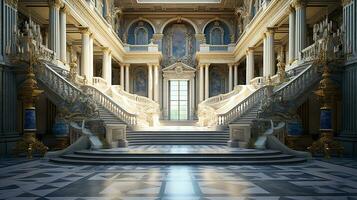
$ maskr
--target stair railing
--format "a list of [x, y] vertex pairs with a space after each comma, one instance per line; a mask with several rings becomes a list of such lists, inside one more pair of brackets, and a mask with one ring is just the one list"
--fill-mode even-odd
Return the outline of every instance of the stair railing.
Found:
[[266, 86], [263, 86], [254, 92], [250, 95], [245, 98], [244, 100], [239, 103], [233, 108], [227, 112], [223, 114], [219, 114], [218, 117], [217, 125], [221, 126], [222, 125], [226, 125], [228, 124], [235, 119], [241, 116], [255, 105], [261, 101], [264, 97], [266, 94], [266, 89], [265, 91]]
[[[44, 67], [40, 69], [42, 73], [38, 73], [38, 78], [43, 82], [54, 92], [60, 96], [64, 99], [69, 99], [67, 100], [75, 99], [80, 96], [85, 95], [81, 90], [59, 74], [53, 69], [46, 64], [44, 64]], [[109, 97], [94, 87], [87, 85], [83, 85], [83, 88], [87, 90], [89, 94], [93, 96], [94, 100], [95, 100], [100, 104], [110, 111], [119, 118], [125, 122], [130, 126], [136, 125], [136, 115], [128, 112], [122, 108]]]
[[237, 94], [242, 90], [242, 86], [237, 85], [232, 91], [224, 94], [220, 94], [216, 96], [212, 97], [209, 98], [205, 100], [200, 104], [205, 105], [215, 104], [226, 100]]
[[299, 75], [295, 77], [291, 80], [284, 86], [274, 91], [275, 94], [281, 97], [285, 100], [290, 100], [294, 98], [304, 91], [314, 83], [318, 78], [319, 77], [318, 68], [316, 65], [310, 65], [310, 66], [303, 70]]
[[135, 126], [137, 123], [137, 115], [134, 114], [127, 111], [123, 108], [116, 102], [110, 97], [95, 87], [90, 85], [84, 85], [85, 90], [90, 94], [95, 101], [104, 107], [120, 119], [122, 120], [130, 126]]

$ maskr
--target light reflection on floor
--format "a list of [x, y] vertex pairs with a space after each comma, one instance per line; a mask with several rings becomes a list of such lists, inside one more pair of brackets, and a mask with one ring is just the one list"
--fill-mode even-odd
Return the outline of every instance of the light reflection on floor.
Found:
[[115, 199], [144, 200], [157, 199], [210, 200], [259, 199], [263, 200], [278, 199], [323, 199], [344, 200], [357, 199], [357, 160], [339, 159], [335, 158], [327, 162], [316, 160], [304, 164], [275, 166], [270, 165], [262, 166], [253, 166], [249, 165], [235, 166], [173, 165], [126, 165], [120, 166], [116, 165], [82, 166], [62, 165], [51, 163], [46, 160], [36, 160], [28, 162], [11, 159], [0, 161], [0, 199], [47, 199], [66, 200], [89, 199], [110, 200]]

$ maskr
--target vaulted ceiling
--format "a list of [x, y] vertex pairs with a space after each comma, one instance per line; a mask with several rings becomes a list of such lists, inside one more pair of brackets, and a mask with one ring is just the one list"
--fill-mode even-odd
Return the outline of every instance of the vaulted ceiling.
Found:
[[154, 11], [177, 12], [203, 11], [207, 12], [228, 11], [233, 11], [235, 7], [236, 7], [242, 4], [243, 0], [115, 0], [115, 5], [122, 8], [123, 10], [128, 12], [133, 11], [133, 12], [138, 11], [143, 11], [147, 12], [149, 11], [156, 12]]

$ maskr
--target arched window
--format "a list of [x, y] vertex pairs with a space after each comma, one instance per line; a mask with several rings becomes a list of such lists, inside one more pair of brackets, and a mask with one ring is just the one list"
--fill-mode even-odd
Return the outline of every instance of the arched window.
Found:
[[148, 44], [148, 32], [146, 28], [144, 27], [139, 27], [135, 29], [135, 34], [134, 32], [135, 38], [135, 44], [138, 45], [144, 45]]
[[210, 40], [211, 38], [210, 44], [215, 45], [222, 45], [223, 43], [224, 30], [223, 29], [219, 27], [216, 27], [212, 29], [210, 33]]

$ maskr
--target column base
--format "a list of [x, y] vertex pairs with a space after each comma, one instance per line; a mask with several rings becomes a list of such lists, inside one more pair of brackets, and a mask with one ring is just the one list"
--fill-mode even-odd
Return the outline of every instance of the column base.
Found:
[[227, 143], [229, 147], [234, 148], [239, 148], [241, 146], [239, 141], [237, 140], [229, 140]]

